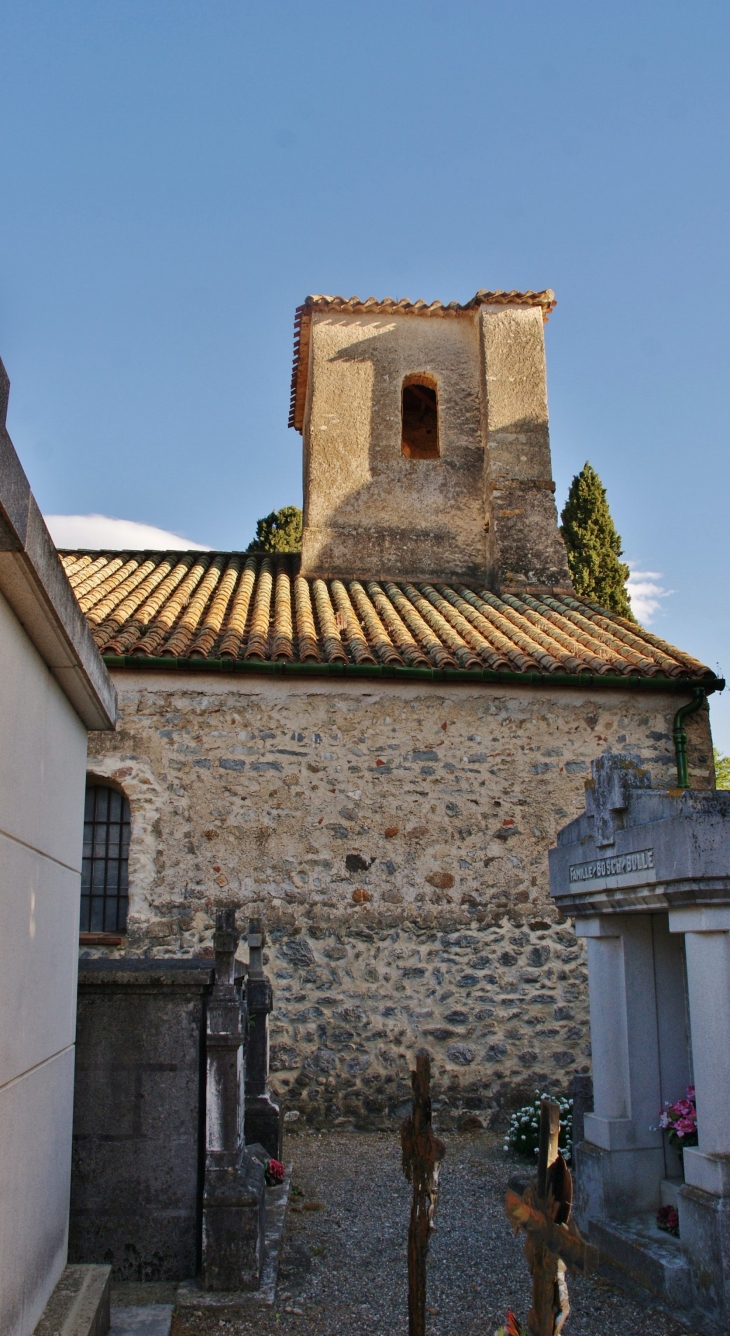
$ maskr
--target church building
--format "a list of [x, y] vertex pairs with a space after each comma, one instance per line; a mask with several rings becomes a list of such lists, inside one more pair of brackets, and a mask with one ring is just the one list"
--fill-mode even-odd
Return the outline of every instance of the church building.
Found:
[[607, 747], [630, 756], [660, 789], [678, 785], [672, 723], [682, 706], [699, 705], [686, 721], [690, 786], [715, 787], [707, 697], [719, 684], [710, 669], [632, 622], [575, 596], [557, 521], [549, 444], [544, 334], [553, 292], [480, 292], [467, 305], [311, 296], [297, 312], [290, 424], [303, 436], [304, 528], [301, 556], [235, 552], [64, 552], [65, 570], [119, 695], [117, 729], [90, 736], [82, 917], [82, 956], [209, 957], [216, 906], [235, 906], [242, 927], [251, 915], [265, 920], [275, 1003], [271, 1024], [272, 1085], [291, 1117], [318, 1124], [382, 1125], [408, 1095], [413, 1052], [424, 1043], [433, 1055], [435, 1101], [442, 1126], [479, 1116], [537, 1086], [564, 1090], [573, 1074], [591, 1068], [584, 949], [549, 898], [547, 852], [558, 830], [583, 810], [591, 760]]

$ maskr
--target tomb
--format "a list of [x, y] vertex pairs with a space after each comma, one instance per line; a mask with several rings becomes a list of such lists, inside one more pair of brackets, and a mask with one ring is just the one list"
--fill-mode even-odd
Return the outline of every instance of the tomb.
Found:
[[[236, 955], [239, 939], [233, 907], [217, 908], [212, 959], [85, 961], [80, 971], [70, 1244], [71, 1263], [111, 1263], [114, 1282], [183, 1281], [187, 1301], [193, 1303], [206, 1294], [256, 1294], [271, 1303], [289, 1187], [265, 1189], [265, 1166], [282, 1144], [279, 1110], [268, 1094], [268, 1017], [274, 993], [262, 965], [263, 928], [259, 922], [249, 925], [249, 973]], [[255, 1024], [249, 1027], [249, 1001]], [[249, 1075], [252, 1098], [248, 1108]]]
[[[574, 919], [577, 935], [587, 942], [595, 1109], [584, 1118], [584, 1139], [576, 1149], [576, 1216], [581, 1229], [600, 1249], [604, 1269], [650, 1291], [708, 1331], [730, 1317], [730, 792], [652, 789], [649, 772], [630, 757], [605, 752], [592, 766], [584, 814], [564, 828], [550, 854], [550, 891], [558, 910]], [[698, 1145], [675, 1152], [658, 1126], [663, 1105], [682, 1099], [690, 1085], [695, 1085]], [[660, 1207], [677, 1204], [679, 1239], [658, 1231], [655, 1216]]]

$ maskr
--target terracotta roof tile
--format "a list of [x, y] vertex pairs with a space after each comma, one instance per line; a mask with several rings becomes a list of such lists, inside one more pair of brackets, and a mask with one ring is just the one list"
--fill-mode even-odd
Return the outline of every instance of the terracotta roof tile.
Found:
[[309, 295], [295, 313], [295, 333], [289, 421], [289, 426], [301, 431], [303, 426], [311, 335], [311, 320], [313, 312], [357, 314], [416, 315], [423, 317], [452, 318], [467, 315], [483, 305], [497, 306], [540, 307], [546, 322], [556, 303], [554, 291], [548, 289], [541, 291], [495, 291], [479, 290], [471, 300], [464, 304], [453, 301], [447, 304], [435, 301], [429, 304], [422, 300], [413, 302], [406, 298], [397, 300], [387, 297], [381, 300], [372, 297], [362, 300], [356, 296], [346, 298], [339, 296]]
[[408, 668], [483, 669], [521, 674], [662, 678], [702, 682], [715, 680], [711, 670], [646, 630], [590, 602], [566, 595], [496, 595], [482, 588], [414, 582], [305, 579], [299, 572], [299, 558], [286, 555], [197, 552], [65, 552], [60, 555], [101, 651], [110, 656], [131, 656], [138, 662], [161, 659], [266, 662], [404, 666]]

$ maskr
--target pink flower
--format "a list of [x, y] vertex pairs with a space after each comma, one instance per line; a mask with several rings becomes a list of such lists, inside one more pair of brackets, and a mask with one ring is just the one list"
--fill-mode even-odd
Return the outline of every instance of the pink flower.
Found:
[[283, 1164], [277, 1160], [272, 1158], [268, 1162], [265, 1173], [267, 1183], [270, 1185], [277, 1185], [283, 1182], [285, 1175], [285, 1169]]

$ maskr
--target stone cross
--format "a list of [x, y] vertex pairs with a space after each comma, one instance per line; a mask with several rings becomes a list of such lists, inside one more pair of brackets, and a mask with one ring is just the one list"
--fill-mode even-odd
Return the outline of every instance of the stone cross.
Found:
[[522, 1228], [526, 1234], [525, 1253], [532, 1279], [532, 1305], [528, 1314], [527, 1325], [529, 1336], [558, 1336], [570, 1312], [565, 1267], [587, 1274], [595, 1268], [598, 1259], [596, 1249], [584, 1242], [570, 1217], [572, 1200], [572, 1179], [566, 1164], [558, 1149], [559, 1127], [559, 1105], [545, 1097], [541, 1103], [540, 1132], [537, 1181], [526, 1188], [521, 1197], [509, 1188], [506, 1195], [506, 1213], [516, 1233]]
[[416, 1071], [411, 1072], [413, 1095], [412, 1113], [401, 1125], [402, 1165], [404, 1174], [413, 1187], [413, 1197], [408, 1240], [409, 1336], [425, 1336], [426, 1266], [430, 1234], [434, 1228], [433, 1219], [438, 1197], [439, 1165], [445, 1154], [444, 1144], [434, 1135], [431, 1125], [430, 1072], [430, 1057], [426, 1050], [421, 1049], [416, 1054]]
[[263, 1255], [265, 1186], [263, 1166], [246, 1152], [244, 1140], [244, 1051], [247, 1021], [245, 1000], [235, 982], [235, 955], [239, 937], [235, 927], [235, 910], [227, 908], [216, 910], [215, 951], [215, 982], [208, 1001], [206, 1035], [206, 1150], [203, 1195], [202, 1250], [202, 1282], [205, 1289], [219, 1291], [244, 1291], [258, 1289]]
[[629, 802], [628, 794], [630, 788], [650, 788], [651, 784], [648, 772], [638, 767], [631, 756], [616, 754], [607, 749], [592, 762], [592, 779], [586, 784], [586, 813], [594, 818], [594, 839], [597, 847], [606, 847], [615, 844], [616, 814], [626, 810]]
[[249, 960], [246, 991], [248, 1014], [248, 1045], [246, 1063], [246, 1093], [245, 1138], [248, 1145], [261, 1144], [271, 1157], [280, 1161], [282, 1153], [282, 1120], [279, 1106], [272, 1101], [268, 1087], [269, 1055], [268, 1017], [273, 1007], [273, 990], [270, 982], [263, 972], [262, 956], [265, 939], [263, 924], [259, 919], [250, 919], [248, 931]]

